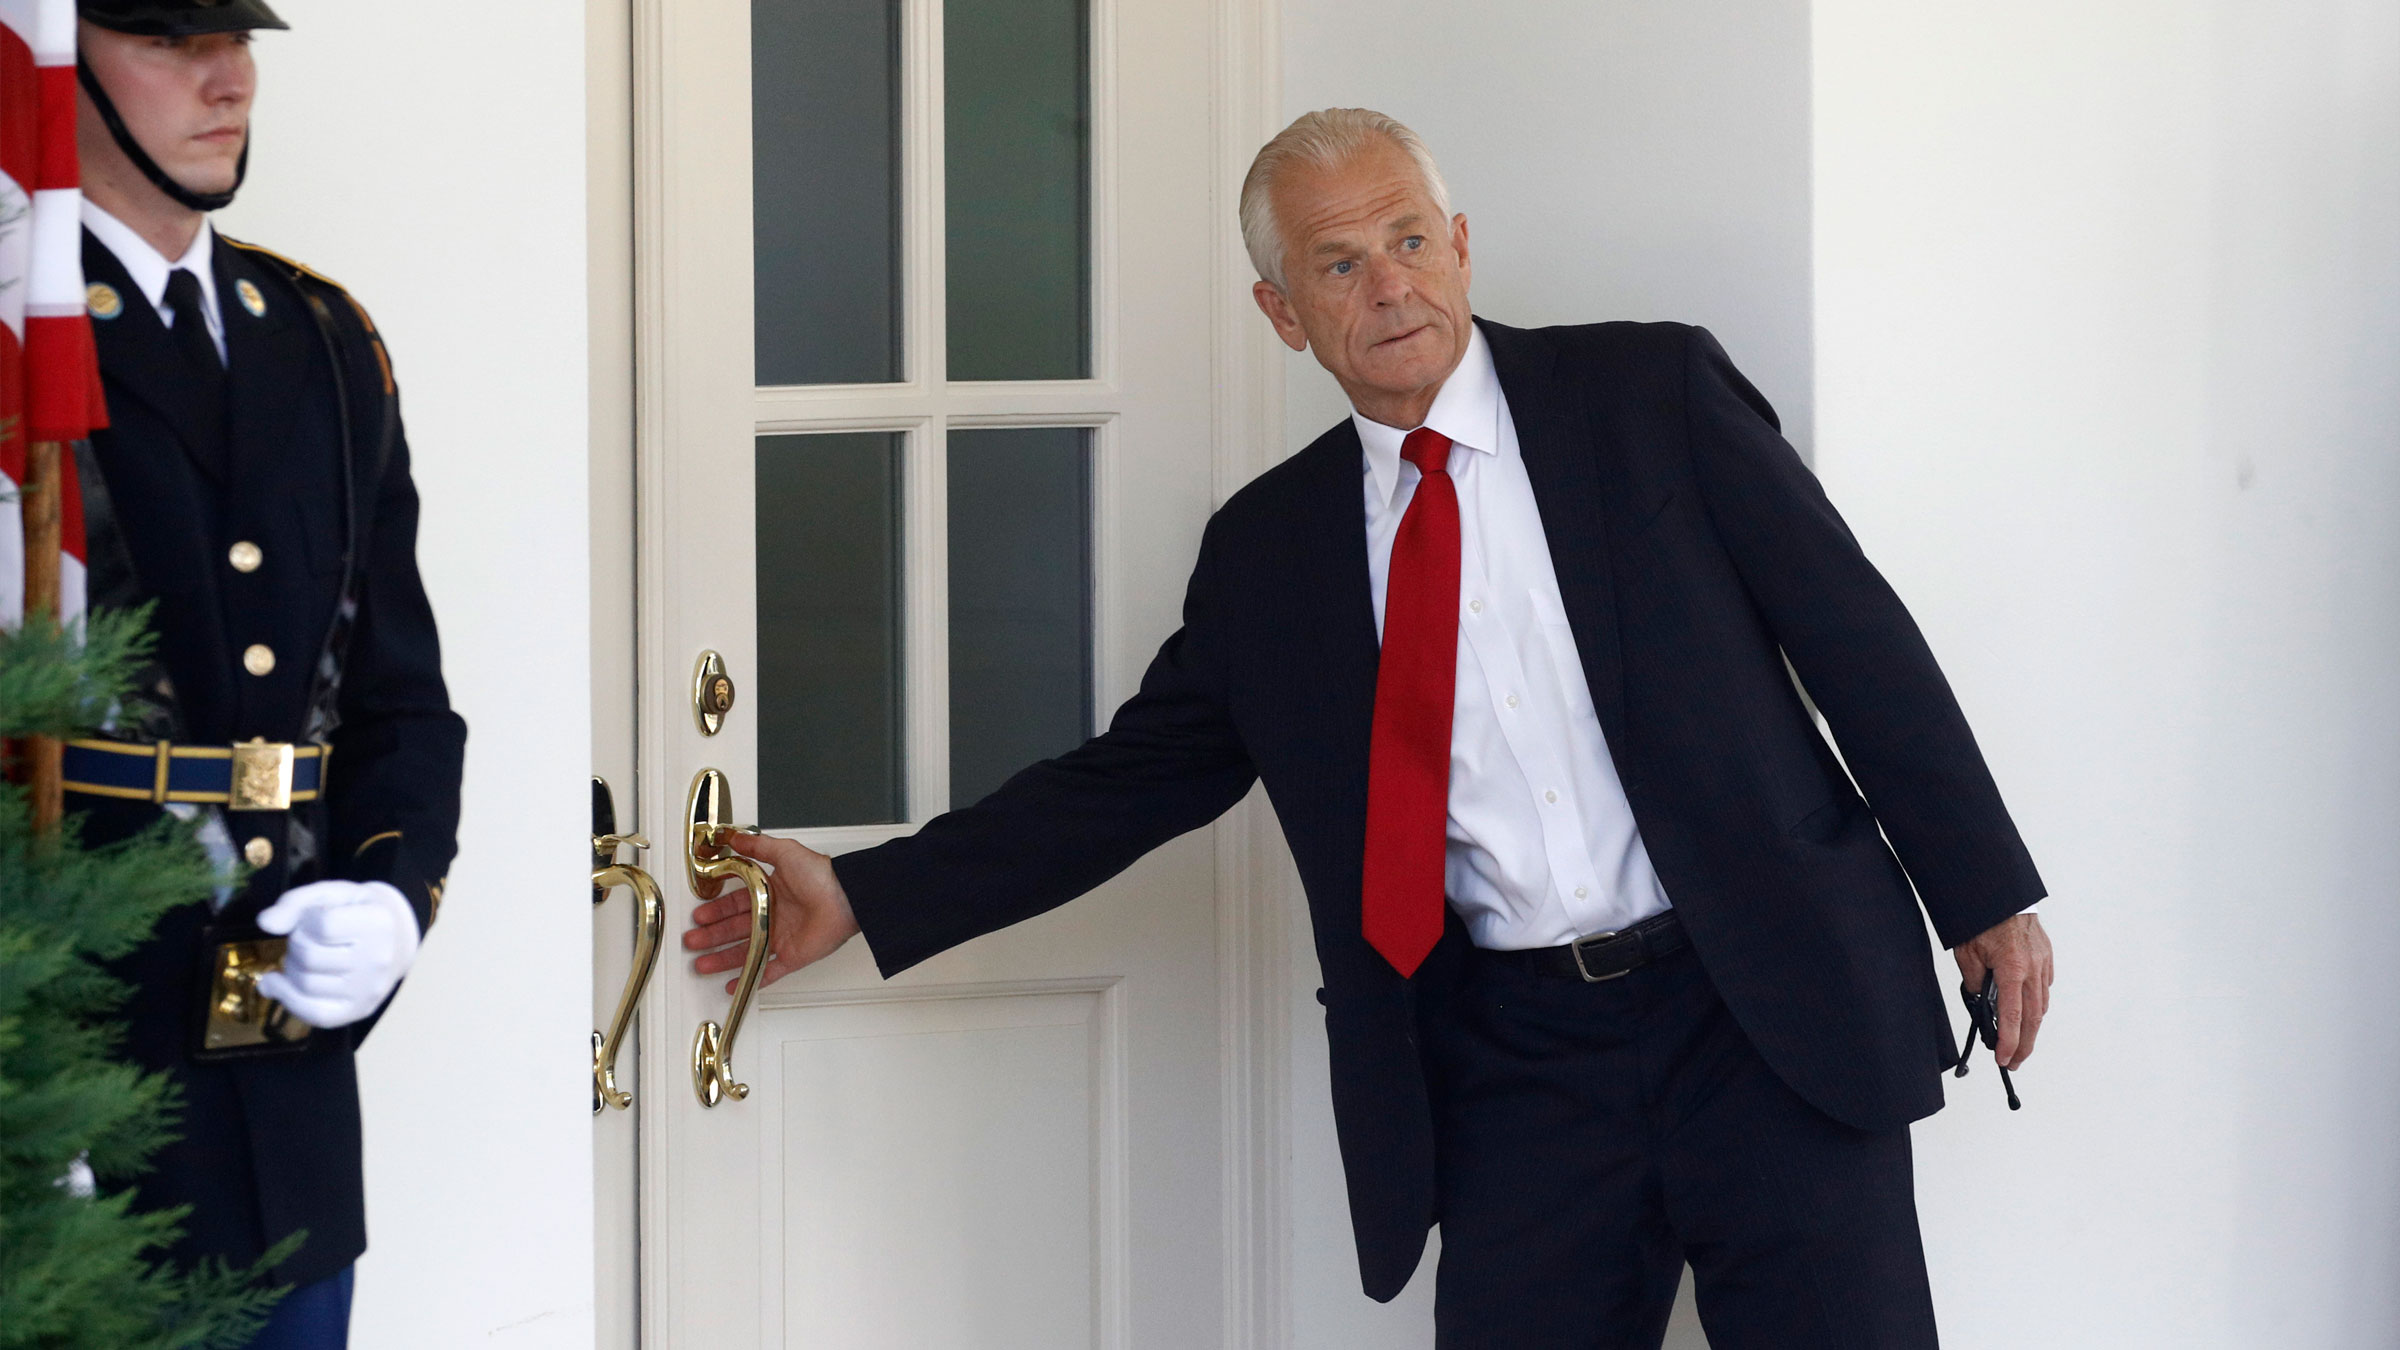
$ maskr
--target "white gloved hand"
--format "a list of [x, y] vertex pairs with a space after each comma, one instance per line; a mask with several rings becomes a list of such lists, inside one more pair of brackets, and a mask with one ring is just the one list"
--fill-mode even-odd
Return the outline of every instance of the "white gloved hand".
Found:
[[279, 1002], [301, 1021], [322, 1029], [341, 1028], [367, 1017], [384, 1003], [412, 965], [420, 940], [416, 917], [401, 893], [389, 883], [324, 880], [289, 890], [257, 918], [258, 926], [268, 933], [289, 938], [281, 969], [259, 978], [258, 992]]

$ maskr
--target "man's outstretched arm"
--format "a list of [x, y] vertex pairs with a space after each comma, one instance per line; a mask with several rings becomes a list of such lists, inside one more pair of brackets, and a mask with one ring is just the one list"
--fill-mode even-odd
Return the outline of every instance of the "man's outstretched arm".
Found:
[[[1098, 886], [1168, 839], [1211, 822], [1248, 792], [1256, 773], [1227, 715], [1224, 636], [1212, 586], [1211, 545], [1205, 537], [1184, 605], [1184, 626], [1161, 647], [1136, 695], [1119, 710], [1109, 730], [1067, 754], [1024, 769], [979, 803], [933, 819], [914, 835], [832, 860], [793, 841], [742, 835], [732, 847], [773, 867], [773, 955], [762, 976], [768, 982], [822, 958], [863, 930], [886, 977], [951, 947], [1047, 911]], [[701, 974], [739, 969], [749, 925], [747, 900], [738, 894], [700, 904], [683, 939]]]

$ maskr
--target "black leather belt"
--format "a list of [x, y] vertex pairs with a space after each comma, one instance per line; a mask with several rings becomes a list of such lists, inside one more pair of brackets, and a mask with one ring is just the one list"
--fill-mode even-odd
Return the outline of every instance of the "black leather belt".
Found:
[[1525, 950], [1478, 950], [1477, 955], [1528, 973], [1592, 983], [1611, 980], [1687, 946], [1685, 932], [1675, 911], [1669, 910], [1621, 931], [1596, 934], [1563, 946]]
[[223, 805], [235, 811], [287, 810], [294, 803], [315, 800], [322, 790], [330, 747], [253, 740], [228, 746], [72, 740], [63, 749], [64, 790], [74, 793], [157, 803], [182, 802]]

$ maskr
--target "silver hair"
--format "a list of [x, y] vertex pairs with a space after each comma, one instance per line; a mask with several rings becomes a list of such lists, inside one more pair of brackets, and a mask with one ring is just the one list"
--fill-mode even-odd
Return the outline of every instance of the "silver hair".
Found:
[[1259, 276], [1280, 290], [1285, 286], [1283, 235], [1271, 201], [1273, 186], [1286, 169], [1295, 165], [1323, 169], [1346, 162], [1380, 139], [1403, 149], [1416, 166], [1446, 231], [1451, 212], [1448, 188], [1428, 148], [1413, 130], [1387, 114], [1360, 108], [1331, 108], [1305, 113], [1261, 147], [1245, 177], [1239, 198], [1239, 220], [1245, 248]]

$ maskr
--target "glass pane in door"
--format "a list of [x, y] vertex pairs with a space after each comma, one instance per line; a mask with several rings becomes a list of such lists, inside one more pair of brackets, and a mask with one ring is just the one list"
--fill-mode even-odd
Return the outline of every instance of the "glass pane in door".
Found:
[[902, 433], [760, 435], [756, 442], [757, 697], [760, 824], [774, 829], [896, 822], [906, 818], [903, 766]]
[[891, 382], [901, 380], [900, 0], [752, 0], [753, 197], [756, 382], [761, 385]]
[[952, 430], [947, 454], [951, 798], [953, 806], [972, 804], [1024, 766], [1072, 748], [1089, 736], [1093, 724], [1090, 430], [1077, 427]]
[[1087, 0], [946, 0], [944, 8], [948, 379], [970, 381], [1084, 378], [1090, 374], [1089, 80]]

